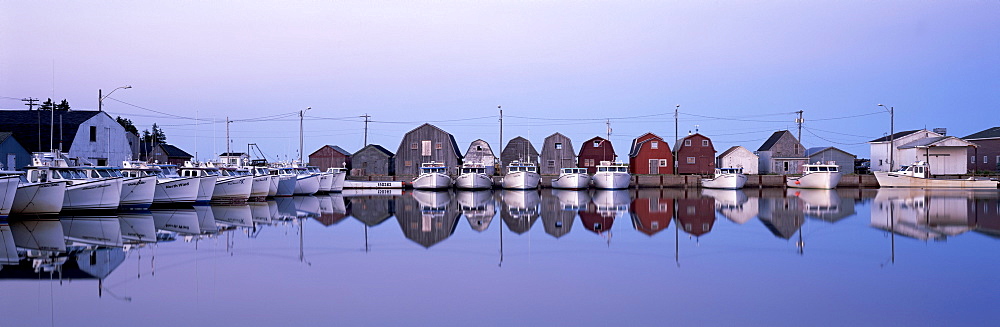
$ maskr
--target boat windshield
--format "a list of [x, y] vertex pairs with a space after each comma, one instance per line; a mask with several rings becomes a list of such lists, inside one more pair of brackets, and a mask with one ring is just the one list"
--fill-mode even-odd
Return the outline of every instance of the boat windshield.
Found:
[[205, 173], [210, 176], [218, 176], [220, 175], [218, 170], [212, 169], [209, 169], [205, 170]]
[[110, 170], [102, 169], [98, 169], [100, 170], [95, 170], [99, 175], [101, 177], [108, 178], [113, 177], [109, 171]]
[[168, 175], [175, 175], [177, 174], [176, 169], [175, 167], [163, 167], [162, 170], [163, 174]]
[[445, 168], [443, 167], [421, 167], [421, 169], [425, 174], [438, 173], [445, 173]]
[[461, 171], [462, 174], [472, 173], [476, 174], [485, 173], [485, 168], [462, 168]]

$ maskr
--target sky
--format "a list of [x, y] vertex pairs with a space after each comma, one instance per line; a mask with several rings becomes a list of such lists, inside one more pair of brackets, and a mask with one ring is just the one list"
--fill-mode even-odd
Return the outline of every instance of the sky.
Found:
[[300, 113], [303, 109], [305, 155], [328, 143], [352, 152], [364, 146], [364, 115], [369, 114], [368, 141], [396, 151], [403, 134], [427, 121], [455, 135], [463, 153], [474, 139], [485, 139], [499, 153], [499, 105], [503, 110], [503, 139], [526, 136], [540, 149], [545, 137], [557, 131], [571, 137], [577, 150], [584, 140], [609, 133], [620, 160], [627, 160], [630, 140], [649, 131], [673, 141], [675, 108], [679, 105], [678, 135], [697, 131], [711, 138], [718, 152], [738, 144], [754, 151], [775, 131], [788, 129], [796, 134], [795, 111], [803, 110], [802, 142], [806, 147], [835, 146], [864, 158], [870, 155], [866, 142], [890, 132], [890, 116], [877, 103], [895, 108], [895, 131], [943, 127], [959, 138], [1000, 124], [1000, 1], [745, 1], [124, 1], [0, 1], [0, 109], [25, 109], [21, 97], [67, 99], [74, 109], [97, 109], [99, 88], [106, 92], [127, 84], [104, 99], [104, 111], [131, 119], [142, 131], [157, 122], [172, 143], [206, 161], [226, 150], [226, 118], [233, 151], [242, 151], [253, 142], [272, 160], [298, 157]]

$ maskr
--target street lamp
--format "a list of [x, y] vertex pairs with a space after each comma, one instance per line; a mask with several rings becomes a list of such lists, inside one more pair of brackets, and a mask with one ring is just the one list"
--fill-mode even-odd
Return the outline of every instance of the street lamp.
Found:
[[102, 91], [103, 90], [99, 89], [99, 111], [102, 111], [103, 104], [103, 100], [110, 96], [113, 93], [119, 89], [128, 89], [133, 88], [129, 85], [125, 85], [127, 86], [123, 86], [116, 88], [110, 92], [106, 95], [102, 95]]
[[889, 151], [890, 167], [889, 171], [894, 171], [894, 111], [894, 107], [888, 107], [882, 104], [878, 104], [877, 106], [881, 107], [886, 110], [890, 113], [890, 133], [889, 135], [890, 147]]
[[310, 108], [312, 107], [308, 107], [304, 110], [300, 110], [300, 140], [299, 163], [302, 164], [303, 162], [303, 122], [304, 112], [312, 109]]

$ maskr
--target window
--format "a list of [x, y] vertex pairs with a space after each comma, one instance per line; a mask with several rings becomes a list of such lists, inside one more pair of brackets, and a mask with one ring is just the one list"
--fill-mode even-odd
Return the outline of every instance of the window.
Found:
[[687, 157], [687, 161], [686, 159], [687, 164], [695, 164], [696, 162], [696, 158], [694, 157]]
[[90, 126], [89, 130], [90, 142], [96, 142], [97, 140], [97, 127], [95, 126]]
[[883, 164], [883, 159], [879, 159], [879, 166], [882, 166]]
[[702, 146], [705, 147], [709, 146], [709, 140], [702, 140]]
[[548, 167], [555, 167], [555, 160], [549, 160], [547, 161]]
[[787, 162], [783, 162], [783, 168], [784, 172], [788, 172], [789, 170], [789, 162], [785, 161]]
[[652, 141], [650, 144], [651, 149], [658, 149], [658, 142], [656, 141]]
[[424, 140], [422, 141], [421, 142], [421, 150], [422, 156], [431, 156], [432, 150], [431, 146], [432, 142], [429, 140]]
[[988, 157], [984, 155], [983, 158], [983, 162], [984, 164], [988, 163]]
[[478, 151], [482, 151], [482, 146], [478, 145], [476, 147], [477, 152]]
[[668, 161], [665, 159], [659, 159], [658, 167], [666, 167]]
[[418, 149], [418, 143], [416, 142], [412, 142], [410, 148], [410, 149], [414, 150]]
[[689, 138], [688, 140], [684, 140], [684, 146], [691, 146], [691, 141]]
[[974, 163], [972, 164], [976, 163], [975, 158], [975, 156], [970, 156], [970, 163]]
[[557, 149], [558, 150], [563, 148], [563, 144], [561, 143], [555, 143], [554, 145], [555, 149]]
[[443, 148], [443, 144], [441, 142], [437, 142], [435, 145], [435, 149], [440, 150]]
[[602, 141], [598, 141], [596, 140], [594, 141], [593, 142], [593, 147], [599, 147], [601, 142]]
[[404, 161], [404, 166], [407, 167], [411, 167], [412, 165], [412, 161]]
[[594, 159], [585, 159], [584, 162], [584, 166], [587, 167], [593, 167], [594, 165]]

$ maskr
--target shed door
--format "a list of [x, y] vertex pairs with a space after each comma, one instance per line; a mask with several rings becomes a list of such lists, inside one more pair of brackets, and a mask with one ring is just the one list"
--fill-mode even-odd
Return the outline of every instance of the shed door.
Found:
[[6, 170], [15, 170], [16, 168], [16, 154], [12, 153], [8, 153], [6, 162], [5, 167]]
[[657, 159], [650, 159], [649, 162], [649, 174], [659, 174], [658, 170], [659, 166], [659, 160]]

